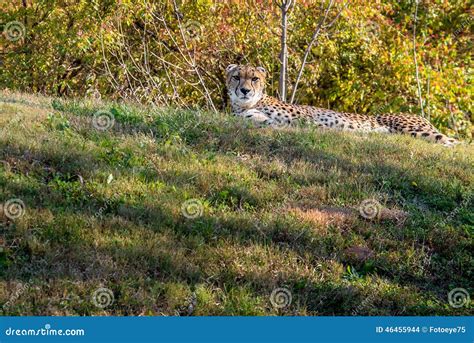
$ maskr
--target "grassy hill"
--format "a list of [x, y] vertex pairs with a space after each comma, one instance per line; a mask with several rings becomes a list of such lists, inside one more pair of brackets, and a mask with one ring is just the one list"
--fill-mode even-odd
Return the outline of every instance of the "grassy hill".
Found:
[[[6, 315], [402, 315], [473, 315], [472, 304], [457, 308], [448, 304], [448, 292], [460, 286], [472, 294], [473, 266], [474, 147], [466, 145], [450, 149], [408, 137], [373, 134], [367, 136], [306, 128], [258, 129], [232, 116], [189, 110], [155, 108], [87, 100], [63, 100], [0, 91], [0, 204], [11, 205], [11, 199], [21, 199], [13, 209], [25, 212], [0, 216], [2, 247], [0, 254], [0, 307]], [[95, 128], [107, 123], [92, 120], [97, 113], [113, 115], [115, 123], [105, 131]], [[97, 290], [110, 289], [108, 307], [97, 306]], [[277, 288], [286, 288], [287, 306], [277, 306], [274, 296]], [[374, 215], [359, 213], [368, 202], [376, 208]]]

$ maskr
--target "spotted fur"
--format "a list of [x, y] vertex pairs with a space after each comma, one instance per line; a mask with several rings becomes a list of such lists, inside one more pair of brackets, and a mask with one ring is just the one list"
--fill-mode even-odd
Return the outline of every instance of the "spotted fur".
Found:
[[407, 114], [385, 114], [372, 116], [335, 111], [311, 106], [288, 104], [266, 95], [264, 91], [265, 85], [266, 72], [264, 68], [231, 64], [226, 69], [227, 90], [231, 100], [233, 114], [252, 120], [262, 126], [283, 126], [290, 125], [296, 121], [302, 121], [314, 123], [317, 127], [348, 131], [399, 133], [408, 134], [414, 137], [419, 137], [448, 146], [459, 143], [454, 139], [450, 138], [440, 132], [427, 120], [421, 117]]

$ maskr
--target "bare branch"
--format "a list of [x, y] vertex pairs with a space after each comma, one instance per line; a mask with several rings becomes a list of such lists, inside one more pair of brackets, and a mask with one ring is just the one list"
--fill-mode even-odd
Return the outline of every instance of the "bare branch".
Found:
[[324, 25], [328, 17], [330, 11], [334, 3], [334, 0], [330, 0], [323, 16], [317, 26], [305, 51], [302, 63], [299, 70], [298, 75], [293, 88], [290, 103], [294, 103], [295, 98], [299, 82], [300, 82], [304, 69], [307, 63], [307, 60], [313, 46], [317, 41], [322, 29], [327, 29], [334, 25], [334, 24], [348, 4], [348, 2], [345, 3], [342, 8], [335, 17], [328, 25]]
[[215, 106], [209, 91], [196, 64], [196, 61], [193, 55], [189, 51], [186, 36], [185, 36], [180, 15], [179, 14], [178, 7], [175, 0], [173, 0], [173, 4], [178, 22], [179, 26], [180, 33], [186, 49], [188, 57], [190, 62], [187, 62], [194, 71], [198, 78], [200, 83], [203, 88], [208, 102], [212, 110], [217, 113], [218, 112]]

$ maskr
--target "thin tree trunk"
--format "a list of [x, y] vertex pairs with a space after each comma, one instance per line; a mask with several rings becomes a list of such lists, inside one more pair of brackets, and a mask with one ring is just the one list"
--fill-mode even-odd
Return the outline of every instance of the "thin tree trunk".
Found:
[[421, 115], [425, 118], [423, 106], [423, 102], [421, 90], [421, 86], [419, 77], [419, 73], [417, 60], [416, 45], [416, 28], [417, 18], [418, 6], [419, 0], [415, 0], [415, 12], [414, 16], [413, 37], [413, 49], [414, 57], [415, 71], [417, 84], [419, 103], [421, 111]]
[[279, 90], [279, 92], [281, 101], [286, 101], [286, 85], [287, 65], [288, 61], [287, 40], [287, 12], [282, 9], [282, 28], [281, 41], [280, 64]]
[[281, 11], [281, 39], [280, 62], [279, 90], [279, 96], [281, 101], [286, 101], [287, 89], [287, 77], [288, 55], [287, 39], [288, 23], [288, 14], [291, 8], [296, 0], [283, 0], [279, 1], [275, 0], [275, 2]]

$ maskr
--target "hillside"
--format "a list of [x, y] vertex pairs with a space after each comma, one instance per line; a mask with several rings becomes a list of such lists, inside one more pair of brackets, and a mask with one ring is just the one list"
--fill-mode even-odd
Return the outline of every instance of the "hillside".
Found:
[[[64, 97], [82, 97], [97, 93], [109, 99], [130, 99], [139, 102], [148, 101], [165, 106], [177, 104], [221, 109], [227, 106], [224, 70], [231, 63], [263, 66], [268, 71], [267, 94], [281, 94], [280, 62], [282, 30], [281, 10], [275, 1], [225, 1], [207, 0], [185, 1], [136, 1], [108, 0], [91, 4], [91, 0], [61, 1], [25, 1], [3, 1], [0, 21], [4, 26], [4, 34], [0, 36], [1, 65], [0, 87], [28, 93], [38, 93]], [[441, 132], [468, 140], [474, 139], [474, 83], [472, 79], [474, 19], [472, 0], [443, 1], [435, 0], [413, 1], [345, 1], [295, 0], [288, 16], [288, 67], [285, 84], [298, 103], [363, 114], [407, 112], [427, 116]]]
[[[473, 233], [474, 147], [466, 145], [448, 149], [409, 137], [372, 134], [368, 136], [333, 132], [322, 132], [312, 128], [258, 129], [228, 115], [169, 108], [155, 108], [87, 100], [64, 100], [0, 91], [0, 166], [1, 204], [17, 198], [16, 212], [0, 216], [2, 247], [0, 254], [0, 300], [5, 315], [425, 315], [473, 315], [472, 303], [458, 308], [448, 305], [448, 291], [462, 287], [472, 294], [473, 264]], [[96, 293], [102, 288], [109, 289], [107, 306], [97, 306]], [[380, 203], [375, 214], [361, 215], [359, 207]], [[97, 112], [112, 115], [115, 122], [92, 121]], [[272, 296], [277, 288], [286, 288], [282, 305]]]

